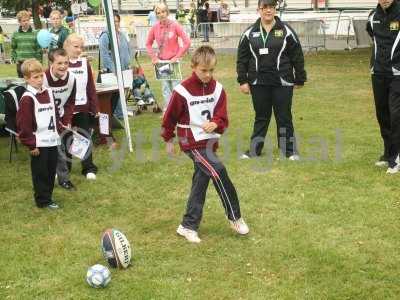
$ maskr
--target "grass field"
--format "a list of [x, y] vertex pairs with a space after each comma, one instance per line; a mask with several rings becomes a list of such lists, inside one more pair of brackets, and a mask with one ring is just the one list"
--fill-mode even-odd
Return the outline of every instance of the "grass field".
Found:
[[[310, 54], [305, 57], [309, 80], [305, 87], [295, 92], [294, 109], [295, 127], [300, 138], [300, 151], [303, 161], [291, 162], [281, 159], [277, 150], [274, 124], [270, 126], [269, 135], [273, 149], [257, 160], [245, 161], [237, 160], [241, 151], [246, 150], [252, 126], [253, 115], [250, 98], [239, 93], [235, 78], [235, 57], [220, 55], [216, 77], [225, 85], [229, 98], [230, 127], [220, 153], [239, 194], [243, 215], [252, 230], [248, 237], [238, 237], [229, 228], [216, 193], [211, 184], [199, 233], [203, 243], [193, 246], [175, 235], [175, 231], [184, 210], [191, 180], [192, 163], [182, 155], [175, 158], [168, 158], [158, 137], [160, 117], [148, 112], [131, 119], [131, 129], [135, 152], [130, 154], [123, 146], [115, 152], [104, 146], [96, 148], [93, 158], [100, 169], [97, 182], [87, 182], [80, 174], [80, 164], [74, 163], [72, 180], [79, 190], [71, 193], [55, 187], [54, 198], [63, 208], [57, 211], [36, 209], [33, 202], [28, 152], [21, 149], [13, 162], [8, 164], [8, 138], [0, 138], [0, 204], [0, 267], [0, 299], [400, 299], [399, 215], [400, 203], [398, 193], [399, 175], [390, 176], [373, 164], [382, 151], [378, 126], [375, 118], [368, 67], [369, 51]], [[100, 251], [100, 235], [106, 227], [117, 227], [126, 234], [133, 248], [133, 265], [126, 270], [112, 270], [111, 284], [104, 290], [91, 289], [84, 281], [88, 266], [98, 263], [105, 264]], [[14, 66], [1, 66], [1, 75], [14, 75]], [[152, 88], [160, 95], [159, 84], [151, 80]], [[149, 61], [145, 60], [148, 78], [152, 79]], [[123, 144], [124, 131], [116, 131], [119, 141]], [[191, 72], [185, 63], [185, 74]]]

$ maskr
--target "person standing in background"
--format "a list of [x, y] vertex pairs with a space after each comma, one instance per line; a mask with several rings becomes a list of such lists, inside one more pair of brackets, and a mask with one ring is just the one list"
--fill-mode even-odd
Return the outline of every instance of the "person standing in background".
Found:
[[197, 22], [197, 11], [195, 2], [191, 2], [190, 5], [190, 9], [188, 14], [188, 18], [191, 28], [191, 36], [189, 37], [193, 38], [197, 37], [196, 30], [198, 29], [196, 28]]
[[16, 63], [17, 73], [19, 78], [23, 78], [23, 74], [21, 72], [21, 66], [24, 61], [28, 59], [34, 58], [41, 62], [42, 62], [42, 50], [40, 46], [37, 41], [37, 36], [30, 24], [30, 15], [27, 11], [23, 10], [17, 13], [17, 18], [19, 25], [18, 31], [14, 32], [11, 38], [11, 59], [13, 63]]
[[1, 26], [0, 27], [0, 58], [2, 62], [5, 62], [5, 39], [9, 37], [3, 32], [3, 30]]
[[70, 33], [68, 29], [62, 25], [62, 16], [60, 11], [58, 10], [53, 10], [50, 14], [50, 22], [51, 26], [50, 33], [51, 31], [53, 37], [49, 47], [49, 50], [61, 48], [63, 48], [63, 46], [64, 42], [69, 34]]
[[229, 22], [230, 20], [230, 12], [228, 4], [225, 2], [221, 1], [220, 6], [218, 9], [218, 16], [219, 22]]
[[276, 10], [277, 0], [258, 0], [258, 11], [260, 18], [242, 34], [239, 44], [237, 58], [237, 79], [242, 93], [247, 94], [251, 93], [255, 117], [249, 150], [242, 154], [241, 158], [246, 159], [262, 155], [261, 154], [273, 110], [277, 126], [277, 139], [282, 155], [292, 161], [299, 159], [292, 118], [292, 106], [293, 90], [302, 87], [306, 80], [306, 72], [304, 68], [304, 57], [300, 41], [292, 28], [276, 16]]
[[[120, 60], [121, 66], [122, 71], [130, 69], [132, 58], [133, 60], [133, 52], [130, 46], [127, 38], [123, 32], [121, 32], [121, 26], [120, 28], [121, 19], [119, 14], [114, 14], [114, 19], [115, 29], [117, 34], [118, 46], [120, 56]], [[116, 70], [112, 54], [110, 39], [110, 35], [108, 31], [103, 31], [100, 36], [99, 40], [100, 62], [103, 72], [111, 73], [115, 73], [115, 69]], [[123, 113], [122, 109], [121, 100], [118, 93], [113, 95], [112, 103], [113, 105], [113, 113], [116, 118], [123, 120]]]
[[183, 25], [187, 24], [187, 20], [186, 18], [187, 14], [182, 3], [180, 3], [176, 12], [175, 17], [179, 24], [183, 26]]
[[[148, 35], [146, 43], [147, 54], [150, 56], [154, 65], [158, 63], [161, 60], [166, 60], [174, 63], [184, 56], [184, 55], [188, 50], [190, 46], [190, 40], [189, 38], [178, 23], [168, 18], [169, 14], [169, 10], [166, 4], [162, 3], [156, 4], [155, 11], [159, 21], [152, 27]], [[175, 80], [162, 80], [162, 92], [164, 99], [164, 105], [163, 109], [164, 113], [167, 108], [173, 88], [181, 81]], [[158, 48], [158, 52], [154, 52], [153, 45], [154, 41], [156, 41]], [[178, 43], [180, 38], [182, 42], [182, 46]]]
[[383, 142], [384, 149], [383, 153], [375, 165], [381, 167], [388, 167], [387, 174], [394, 174], [399, 172], [400, 166], [398, 160], [398, 156], [400, 149], [400, 51], [398, 46], [400, 31], [400, 2], [392, 0], [378, 0], [378, 4], [375, 10], [370, 14], [367, 26], [367, 31], [374, 40], [370, 66], [373, 93], [375, 102], [376, 116], [380, 127], [380, 131]]

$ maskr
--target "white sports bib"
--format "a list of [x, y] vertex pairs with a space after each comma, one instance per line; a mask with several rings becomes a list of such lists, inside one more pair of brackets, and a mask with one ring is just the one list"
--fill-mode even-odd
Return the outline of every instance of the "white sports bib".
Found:
[[69, 71], [73, 73], [76, 79], [76, 96], [75, 105], [85, 105], [87, 102], [87, 94], [86, 94], [88, 79], [87, 62], [86, 58], [79, 58], [78, 62], [79, 61], [81, 61], [81, 66], [79, 67], [69, 67]]
[[173, 89], [184, 98], [186, 99], [188, 108], [190, 121], [190, 125], [180, 124], [176, 126], [183, 128], [190, 128], [192, 132], [193, 136], [196, 141], [219, 138], [221, 134], [213, 133], [207, 133], [203, 130], [201, 126], [206, 122], [211, 120], [214, 114], [214, 110], [220, 98], [222, 90], [222, 85], [217, 81], [215, 89], [213, 93], [209, 95], [199, 96], [193, 96], [180, 84]]
[[56, 108], [54, 102], [53, 96], [51, 90], [47, 89], [50, 99], [50, 103], [43, 104], [39, 102], [33, 93], [29, 92], [25, 92], [22, 97], [27, 96], [31, 97], [34, 102], [34, 111], [37, 128], [34, 134], [36, 138], [36, 147], [51, 147], [56, 146], [60, 144], [60, 139], [57, 130], [56, 117], [55, 110]]
[[49, 85], [46, 74], [44, 77], [43, 85], [49, 88], [53, 91], [54, 99], [55, 104], [58, 110], [60, 118], [61, 117], [63, 117], [64, 113], [64, 106], [70, 96], [72, 92], [75, 80], [75, 79], [74, 75], [70, 72], [69, 71], [68, 80], [66, 84], [67, 85], [61, 86], [53, 87]]

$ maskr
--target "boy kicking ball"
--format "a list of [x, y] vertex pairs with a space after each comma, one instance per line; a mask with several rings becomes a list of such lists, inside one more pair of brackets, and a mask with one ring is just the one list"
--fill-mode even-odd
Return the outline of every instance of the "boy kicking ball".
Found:
[[229, 177], [225, 167], [215, 154], [218, 146], [218, 139], [228, 125], [226, 102], [226, 95], [221, 84], [214, 80], [212, 76], [216, 65], [216, 55], [214, 49], [208, 46], [202, 46], [195, 51], [191, 60], [192, 75], [175, 88], [163, 119], [161, 134], [166, 143], [167, 154], [174, 154], [174, 147], [173, 142], [175, 127], [177, 127], [177, 134], [181, 150], [193, 160], [194, 168], [191, 191], [188, 199], [186, 212], [181, 223], [177, 229], [177, 233], [186, 238], [189, 242], [198, 243], [202, 242], [197, 232], [201, 221], [207, 188], [211, 178], [220, 198], [231, 226], [238, 234], [245, 235], [249, 232], [249, 228], [241, 216], [239, 201], [235, 188]]

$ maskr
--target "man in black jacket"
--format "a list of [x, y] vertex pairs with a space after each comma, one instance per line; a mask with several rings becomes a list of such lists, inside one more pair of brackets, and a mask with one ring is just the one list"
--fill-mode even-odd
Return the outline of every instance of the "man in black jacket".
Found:
[[241, 157], [243, 159], [261, 155], [265, 138], [273, 109], [277, 125], [277, 133], [278, 145], [283, 155], [292, 161], [299, 159], [294, 133], [291, 110], [293, 93], [293, 89], [302, 87], [306, 79], [306, 73], [304, 69], [304, 58], [299, 39], [292, 28], [275, 16], [277, 0], [258, 0], [259, 19], [243, 33], [239, 43], [237, 59], [237, 73], [241, 91], [246, 94], [251, 93], [255, 114], [255, 118], [250, 147]]
[[378, 166], [388, 166], [387, 173], [393, 174], [398, 172], [400, 166], [397, 159], [400, 147], [400, 50], [399, 46], [400, 36], [400, 3], [396, 0], [378, 0], [378, 4], [375, 10], [370, 14], [367, 26], [367, 30], [369, 34], [373, 39], [374, 43], [371, 60], [372, 85], [374, 96], [376, 110], [376, 114], [384, 144], [384, 153], [375, 164]]

